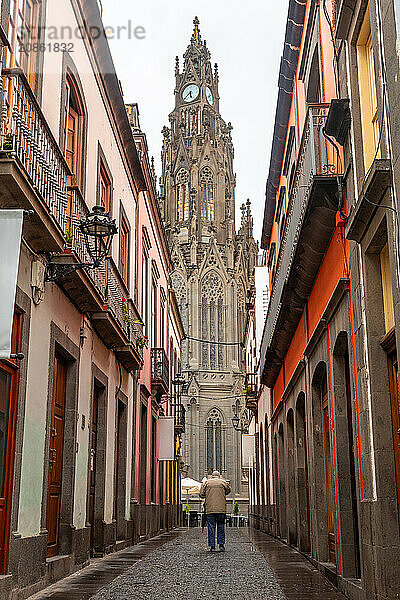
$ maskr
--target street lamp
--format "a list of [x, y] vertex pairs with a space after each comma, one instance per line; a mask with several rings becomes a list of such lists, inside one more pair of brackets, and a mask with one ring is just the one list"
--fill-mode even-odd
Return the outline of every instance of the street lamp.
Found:
[[112, 240], [118, 230], [114, 219], [111, 219], [109, 214], [105, 212], [105, 208], [100, 205], [95, 205], [92, 210], [85, 218], [80, 220], [78, 227], [84, 238], [86, 249], [92, 261], [88, 263], [62, 262], [58, 263], [50, 261], [46, 264], [45, 281], [55, 281], [69, 273], [84, 268], [98, 268], [110, 251]]
[[248, 424], [243, 426], [243, 419], [242, 421], [236, 413], [235, 413], [233, 417], [232, 418], [232, 425], [235, 430], [243, 434], [248, 434], [249, 432], [249, 428]]

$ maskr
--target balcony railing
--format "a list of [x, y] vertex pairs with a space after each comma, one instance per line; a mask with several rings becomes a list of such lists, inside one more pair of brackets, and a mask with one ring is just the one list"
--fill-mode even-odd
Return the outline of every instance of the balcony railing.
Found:
[[258, 378], [256, 373], [247, 373], [245, 379], [245, 391], [246, 399], [253, 399], [257, 398], [258, 392]]
[[168, 410], [170, 416], [174, 416], [174, 421], [175, 429], [176, 433], [183, 433], [185, 429], [185, 409], [182, 403], [170, 403], [169, 406], [169, 412]]
[[336, 178], [339, 173], [337, 157], [333, 148], [325, 138], [323, 130], [330, 105], [313, 105], [308, 110], [302, 139], [299, 151], [296, 171], [290, 195], [285, 234], [280, 246], [275, 278], [266, 319], [262, 344], [264, 351], [269, 348], [272, 341], [282, 305], [282, 294], [289, 277], [295, 255], [314, 180], [317, 176]]
[[[0, 157], [12, 158], [16, 161], [34, 190], [35, 194], [48, 212], [57, 227], [61, 240], [65, 237], [66, 251], [62, 254], [57, 254], [56, 259], [61, 263], [67, 253], [76, 257], [77, 262], [88, 263], [92, 262], [79, 226], [81, 220], [89, 214], [89, 210], [79, 188], [67, 186], [70, 171], [64, 156], [21, 69], [8, 69], [3, 71], [3, 87], [1, 91]], [[76, 290], [74, 300], [84, 312], [108, 311], [123, 333], [127, 343], [131, 343], [142, 358], [144, 341], [140, 319], [136, 313], [132, 302], [128, 299], [129, 293], [112, 259], [107, 259], [96, 268], [85, 268], [84, 272], [93, 286], [95, 301], [88, 302], [87, 282], [78, 284], [74, 279], [80, 276], [74, 271], [66, 275], [63, 281], [63, 286], [69, 276], [69, 290]]]
[[163, 348], [151, 348], [151, 375], [152, 385], [161, 389], [166, 393], [167, 393], [169, 386], [169, 361], [165, 351]]
[[[132, 303], [128, 298], [129, 293], [113, 260], [109, 258], [97, 268], [86, 268], [85, 271], [103, 302], [103, 308], [111, 313], [113, 317], [123, 332], [127, 340], [135, 346], [139, 355], [143, 358], [143, 351], [144, 341], [141, 320], [134, 310]], [[90, 212], [78, 188], [70, 188], [72, 211], [72, 217], [67, 219], [68, 223], [68, 248], [77, 255], [79, 261], [90, 263], [91, 261], [84, 239], [79, 227], [79, 222]]]
[[0, 151], [8, 156], [16, 158], [24, 170], [34, 188], [62, 231], [66, 232], [67, 190], [67, 177], [69, 173], [69, 168], [34, 95], [25, 77], [19, 69], [10, 69], [3, 72], [2, 102], [0, 132]]

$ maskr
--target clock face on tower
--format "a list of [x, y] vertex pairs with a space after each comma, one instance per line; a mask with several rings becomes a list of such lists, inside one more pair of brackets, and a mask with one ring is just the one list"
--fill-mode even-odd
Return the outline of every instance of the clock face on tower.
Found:
[[207, 100], [211, 106], [212, 104], [213, 106], [214, 100], [213, 95], [211, 90], [208, 86], [206, 89], [206, 96]]
[[198, 97], [199, 93], [199, 87], [195, 84], [191, 84], [184, 88], [184, 89], [182, 93], [182, 99], [186, 102], [191, 102], [195, 100]]

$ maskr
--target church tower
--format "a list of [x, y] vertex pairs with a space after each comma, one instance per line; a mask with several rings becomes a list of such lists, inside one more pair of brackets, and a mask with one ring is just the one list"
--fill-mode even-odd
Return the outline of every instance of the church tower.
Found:
[[248, 494], [248, 483], [241, 467], [241, 434], [232, 428], [233, 414], [241, 415], [244, 408], [243, 394], [245, 369], [242, 346], [248, 293], [254, 282], [254, 267], [258, 248], [253, 238], [253, 224], [249, 202], [242, 206], [242, 223], [237, 234], [235, 227], [235, 174], [233, 170], [234, 151], [231, 136], [232, 126], [223, 120], [219, 111], [218, 66], [212, 68], [209, 51], [200, 34], [199, 22], [196, 16], [190, 44], [185, 52], [182, 71], [177, 57], [175, 71], [175, 106], [169, 117], [170, 127], [163, 128], [162, 170], [160, 196], [160, 206], [174, 266], [171, 283], [175, 291], [188, 339], [183, 344], [181, 369], [190, 385], [183, 399], [186, 410], [186, 428], [183, 445], [184, 473], [200, 481], [210, 471], [217, 469], [231, 482], [234, 496], [246, 498]]

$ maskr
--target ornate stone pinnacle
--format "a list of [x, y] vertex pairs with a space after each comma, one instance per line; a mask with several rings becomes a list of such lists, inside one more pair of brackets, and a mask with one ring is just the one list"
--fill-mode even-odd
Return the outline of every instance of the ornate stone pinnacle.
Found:
[[197, 44], [199, 44], [201, 41], [201, 37], [199, 27], [199, 23], [200, 23], [198, 18], [197, 15], [194, 19], [193, 23], [194, 25], [194, 30], [192, 36], [191, 41]]
[[175, 74], [178, 75], [179, 73], [179, 58], [180, 57], [176, 56], [175, 70]]

